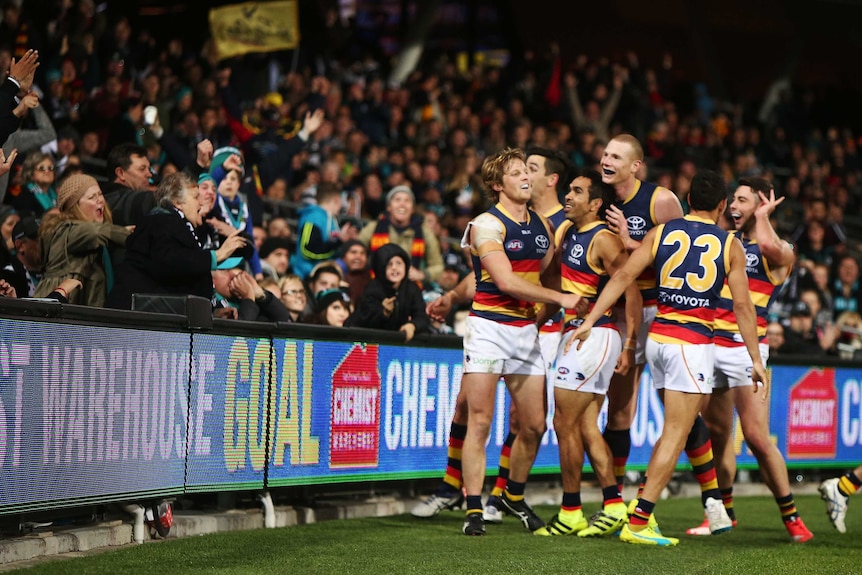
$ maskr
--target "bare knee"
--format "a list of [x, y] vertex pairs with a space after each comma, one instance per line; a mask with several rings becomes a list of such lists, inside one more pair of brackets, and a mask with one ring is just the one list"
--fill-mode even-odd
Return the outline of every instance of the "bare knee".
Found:
[[547, 430], [546, 420], [542, 419], [537, 421], [527, 422], [521, 421], [518, 436], [529, 442], [539, 442]]

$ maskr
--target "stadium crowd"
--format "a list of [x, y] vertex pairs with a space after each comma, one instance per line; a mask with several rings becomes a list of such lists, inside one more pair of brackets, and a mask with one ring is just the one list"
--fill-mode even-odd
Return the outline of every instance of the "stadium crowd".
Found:
[[[426, 302], [455, 287], [470, 271], [471, 261], [458, 245], [467, 223], [488, 208], [478, 171], [483, 159], [507, 147], [559, 149], [574, 167], [597, 167], [605, 145], [616, 133], [632, 133], [645, 145], [644, 178], [673, 190], [686, 210], [690, 183], [698, 168], [718, 170], [731, 191], [741, 177], [765, 176], [784, 200], [773, 215], [775, 229], [796, 247], [797, 264], [772, 308], [768, 337], [775, 353], [835, 354], [849, 357], [862, 348], [862, 300], [857, 242], [847, 234], [862, 211], [862, 159], [852, 127], [820, 123], [823, 101], [805, 87], [777, 81], [759, 107], [713, 98], [705, 84], [675, 68], [671, 53], [656, 62], [642, 62], [634, 52], [618, 58], [563, 54], [552, 44], [545, 53], [511, 54], [505, 66], [475, 64], [462, 69], [452, 54], [429, 52], [403, 83], [389, 83], [389, 62], [337, 18], [327, 18], [329, 40], [266, 83], [236, 79], [247, 57], [220, 60], [212, 40], [193, 46], [179, 37], [159, 42], [151, 30], [134, 29], [126, 16], [108, 20], [92, 0], [76, 0], [51, 11], [27, 10], [42, 4], [5, 1], [0, 29], [0, 70], [4, 72], [2, 115], [14, 129], [3, 134], [0, 221], [3, 293], [38, 297], [67, 278], [80, 280], [69, 294], [64, 287], [53, 296], [91, 305], [129, 306], [129, 296], [108, 298], [114, 285], [128, 285], [128, 271], [157, 248], [151, 211], [159, 211], [185, 249], [212, 250], [194, 266], [198, 277], [180, 277], [190, 266], [158, 265], [147, 286], [151, 292], [204, 294], [210, 272], [216, 281], [211, 295], [215, 313], [227, 317], [348, 325], [386, 325], [406, 332], [453, 332], [453, 313], [445, 323], [424, 317], [412, 287], [419, 283]], [[75, 239], [75, 269], [53, 268], [60, 231]], [[389, 281], [372, 280], [372, 268], [389, 275], [389, 264], [399, 268]], [[93, 191], [93, 217], [82, 208]], [[400, 246], [374, 259], [385, 244]], [[21, 69], [33, 59], [35, 70]], [[363, 301], [362, 314], [351, 313]]]

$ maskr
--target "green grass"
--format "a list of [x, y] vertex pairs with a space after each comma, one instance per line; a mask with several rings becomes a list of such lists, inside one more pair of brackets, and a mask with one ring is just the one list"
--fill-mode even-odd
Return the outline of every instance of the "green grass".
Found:
[[[862, 500], [852, 502], [845, 536], [837, 533], [826, 518], [824, 504], [815, 496], [797, 497], [797, 505], [816, 539], [803, 545], [790, 543], [773, 500], [766, 497], [738, 498], [735, 503], [740, 524], [733, 532], [716, 537], [686, 537], [683, 530], [700, 522], [702, 515], [699, 499], [672, 499], [658, 503], [657, 516], [663, 532], [682, 539], [676, 548], [654, 548], [623, 544], [616, 539], [586, 540], [575, 537], [545, 538], [531, 536], [512, 518], [505, 518], [503, 526], [491, 525], [485, 538], [471, 538], [460, 535], [462, 513], [446, 512], [431, 520], [416, 520], [407, 515], [379, 518], [331, 521], [288, 528], [224, 533], [136, 546], [91, 556], [50, 562], [15, 573], [28, 574], [148, 573], [189, 574], [431, 574], [450, 575], [454, 573], [507, 575], [519, 573], [546, 575], [562, 573], [607, 574], [746, 574], [769, 575], [786, 573], [796, 575], [862, 573]], [[556, 512], [555, 507], [537, 506], [537, 511], [546, 519]], [[586, 512], [593, 512], [598, 504], [586, 504]]]

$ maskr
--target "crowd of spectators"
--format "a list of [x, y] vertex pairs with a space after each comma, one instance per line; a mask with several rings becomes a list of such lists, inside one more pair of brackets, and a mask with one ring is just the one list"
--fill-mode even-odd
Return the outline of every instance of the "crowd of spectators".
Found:
[[[511, 54], [508, 65], [459, 67], [454, 54], [428, 52], [403, 83], [388, 82], [389, 62], [367, 56], [338, 19], [327, 19], [340, 42], [319, 54], [304, 54], [295, 68], [283, 68], [259, 94], [234, 78], [244, 59], [220, 61], [212, 41], [190, 46], [180, 37], [158, 42], [150, 29], [133, 29], [128, 18], [107, 19], [91, 0], [74, 0], [51, 14], [35, 14], [7, 0], [0, 29], [0, 72], [18, 70], [32, 48], [38, 48], [38, 66], [29, 78], [5, 78], [2, 87], [17, 96], [0, 111], [16, 127], [4, 142], [0, 182], [3, 277], [23, 297], [44, 293], [53, 272], [56, 239], [34, 229], [40, 218], [43, 226], [93, 187], [81, 174], [97, 178], [104, 202], [98, 226], [62, 215], [63, 226], [99, 231], [87, 245], [88, 272], [74, 271], [71, 277], [84, 280], [78, 302], [101, 306], [113, 282], [128, 287], [124, 273], [145, 273], [154, 292], [163, 284], [200, 286], [205, 277], [164, 279], [163, 274], [178, 267], [180, 259], [147, 261], [155, 223], [166, 220], [182, 250], [212, 250], [193, 267], [213, 275], [213, 305], [220, 316], [345, 325], [384, 325], [407, 332], [451, 332], [454, 326], [418, 317], [417, 293], [428, 299], [453, 287], [471, 269], [458, 243], [467, 222], [488, 207], [478, 170], [484, 157], [507, 146], [560, 150], [574, 167], [596, 167], [608, 137], [625, 131], [638, 136], [645, 148], [644, 178], [673, 189], [685, 207], [692, 174], [704, 167], [721, 172], [731, 190], [739, 178], [757, 175], [770, 179], [784, 200], [774, 215], [777, 231], [796, 246], [799, 262], [773, 306], [769, 337], [784, 340], [775, 353], [852, 354], [862, 346], [862, 301], [856, 240], [848, 236], [862, 210], [862, 141], [851, 126], [817, 124], [815, 92], [787, 83], [777, 84], [759, 107], [713, 98], [702, 80], [675, 69], [671, 53], [656, 62], [641, 62], [634, 52], [617, 59], [562, 53], [552, 44], [545, 53]], [[385, 260], [403, 262], [410, 293], [389, 279], [385, 261], [372, 281], [373, 256], [390, 243], [401, 251]], [[187, 192], [198, 185], [201, 218], [186, 212]], [[186, 175], [179, 188], [164, 189], [178, 171]], [[118, 246], [131, 230], [129, 261]]]

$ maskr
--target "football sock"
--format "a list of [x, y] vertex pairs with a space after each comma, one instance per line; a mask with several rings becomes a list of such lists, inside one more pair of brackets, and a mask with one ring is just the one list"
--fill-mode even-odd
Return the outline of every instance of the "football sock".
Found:
[[637, 530], [648, 525], [649, 519], [653, 512], [656, 503], [640, 498], [634, 512], [629, 517], [629, 524]]
[[613, 485], [602, 488], [603, 502], [603, 506], [618, 503], [623, 503], [622, 497], [617, 485]]
[[685, 446], [685, 450], [701, 490], [702, 503], [704, 504], [708, 498], [722, 499], [718, 485], [711, 442], [708, 429], [702, 417], [698, 415], [692, 427]]
[[627, 462], [631, 448], [631, 438], [629, 429], [621, 430], [606, 429], [603, 433], [603, 437], [608, 445], [612, 455], [614, 475], [621, 493], [622, 493], [625, 476], [625, 471]]
[[582, 510], [582, 505], [580, 492], [565, 492], [563, 493], [560, 516], [563, 516], [575, 513], [577, 511]]
[[524, 498], [525, 486], [525, 482], [517, 482], [510, 479], [508, 482], [507, 487], [505, 491], [509, 499], [513, 501], [519, 501]]
[[857, 477], [853, 471], [850, 471], [839, 479], [838, 488], [841, 493], [848, 497], [857, 491], [862, 487], [862, 480]]
[[482, 499], [480, 494], [476, 496], [466, 496], [466, 502], [467, 506], [466, 515], [469, 515], [473, 513], [482, 513]]
[[467, 430], [467, 425], [457, 424], [453, 422], [450, 427], [447, 467], [444, 475], [443, 482], [449, 487], [456, 491], [460, 491], [462, 484], [462, 449]]
[[722, 489], [720, 490], [724, 506], [731, 520], [736, 521], [733, 499], [733, 487], [726, 489]]
[[505, 489], [508, 481], [509, 473], [509, 465], [511, 450], [517, 434], [510, 432], [507, 437], [501, 449], [498, 470], [498, 474], [494, 486], [491, 491], [491, 496], [500, 496]]
[[791, 493], [786, 496], [775, 498], [780, 510], [783, 519], [785, 523], [791, 522], [798, 518], [799, 516], [792, 493]]

